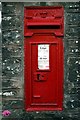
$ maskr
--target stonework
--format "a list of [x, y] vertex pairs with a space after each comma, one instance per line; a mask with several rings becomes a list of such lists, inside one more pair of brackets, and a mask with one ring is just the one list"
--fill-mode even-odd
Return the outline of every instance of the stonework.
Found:
[[[41, 2], [19, 3], [10, 3], [4, 2], [6, 3], [2, 3], [2, 57], [1, 56], [1, 50], [0, 53], [0, 59], [2, 58], [2, 111], [7, 110], [8, 110], [12, 113], [8, 116], [3, 116], [2, 120], [54, 120], [79, 120], [80, 118], [80, 113], [79, 115], [80, 107], [80, 80], [80, 52], [79, 48], [80, 42], [80, 15], [80, 6], [78, 2], [70, 3], [61, 3], [47, 2], [39, 3]], [[64, 45], [64, 104], [63, 102], [64, 107], [63, 111], [46, 111], [37, 112], [39, 111], [33, 112], [26, 112], [24, 108], [24, 33], [23, 35], [24, 29], [24, 6], [51, 6], [62, 5], [64, 8], [64, 22], [65, 28], [64, 41], [63, 39]]]

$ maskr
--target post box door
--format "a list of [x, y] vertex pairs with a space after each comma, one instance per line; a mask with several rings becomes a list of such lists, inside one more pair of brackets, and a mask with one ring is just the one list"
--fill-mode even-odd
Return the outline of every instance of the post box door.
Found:
[[27, 111], [40, 110], [62, 110], [63, 88], [63, 45], [62, 38], [58, 38], [51, 35], [45, 34], [47, 35], [34, 35], [31, 37], [25, 38], [24, 47], [25, 55], [24, 59], [25, 65], [25, 106]]

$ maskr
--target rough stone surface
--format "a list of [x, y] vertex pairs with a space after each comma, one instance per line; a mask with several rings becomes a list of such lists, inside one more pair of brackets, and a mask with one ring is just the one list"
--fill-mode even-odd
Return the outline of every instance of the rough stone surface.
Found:
[[[79, 3], [75, 2], [76, 3], [56, 3], [52, 2], [42, 3], [38, 2], [22, 3], [9, 3], [5, 2], [7, 3], [2, 3], [2, 82], [3, 102], [3, 111], [7, 109], [7, 110], [11, 111], [11, 115], [6, 117], [3, 117], [2, 120], [76, 120], [80, 120], [80, 112], [79, 114], [80, 108], [80, 47], [79, 49], [80, 43], [80, 7]], [[64, 18], [65, 30], [64, 41], [63, 39], [64, 45], [64, 107], [63, 111], [46, 111], [38, 112], [26, 112], [24, 108], [24, 50], [24, 42], [23, 25], [24, 19], [23, 21], [24, 11], [24, 6], [41, 6], [43, 5], [50, 6], [63, 5], [64, 7]]]
[[[2, 93], [2, 37], [1, 24], [1, 16], [2, 6], [0, 1], [0, 93]], [[2, 117], [2, 96], [0, 94], [0, 120]]]

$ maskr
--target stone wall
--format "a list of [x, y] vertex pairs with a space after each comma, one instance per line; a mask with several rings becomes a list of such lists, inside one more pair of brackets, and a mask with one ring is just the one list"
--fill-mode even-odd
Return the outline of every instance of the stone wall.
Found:
[[[2, 93], [2, 45], [1, 47], [2, 43], [2, 38], [1, 25], [1, 13], [2, 9], [1, 2], [0, 3], [0, 93]], [[0, 119], [2, 118], [2, 114], [1, 116], [2, 110], [2, 96], [0, 94]]]
[[[80, 113], [79, 115], [80, 107], [80, 80], [80, 49], [79, 51], [80, 37], [80, 7], [79, 3], [66, 3], [42, 2], [44, 3], [39, 2], [21, 3], [10, 3], [4, 2], [6, 3], [2, 3], [2, 94], [3, 96], [2, 101], [3, 107], [2, 105], [3, 111], [8, 110], [12, 113], [8, 116], [3, 116], [2, 120], [29, 120], [68, 120], [79, 120], [80, 118]], [[63, 43], [64, 41], [64, 103], [64, 107], [63, 111], [46, 111], [37, 112], [39, 111], [33, 112], [26, 112], [24, 109], [24, 36], [23, 32], [24, 28], [23, 23], [24, 25], [24, 6], [45, 6], [43, 5], [50, 6], [63, 5], [64, 7], [64, 15], [65, 33]]]

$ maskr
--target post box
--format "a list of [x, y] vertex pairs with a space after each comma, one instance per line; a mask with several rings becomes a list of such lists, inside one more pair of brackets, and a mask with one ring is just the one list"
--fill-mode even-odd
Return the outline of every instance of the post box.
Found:
[[24, 10], [24, 72], [25, 86], [24, 90], [25, 98], [25, 109], [28, 111], [34, 111], [39, 110], [37, 111], [46, 110], [62, 110], [63, 108], [63, 77], [64, 79], [63, 70], [63, 46], [64, 26], [64, 11], [62, 6], [58, 6], [54, 7], [25, 7]]

